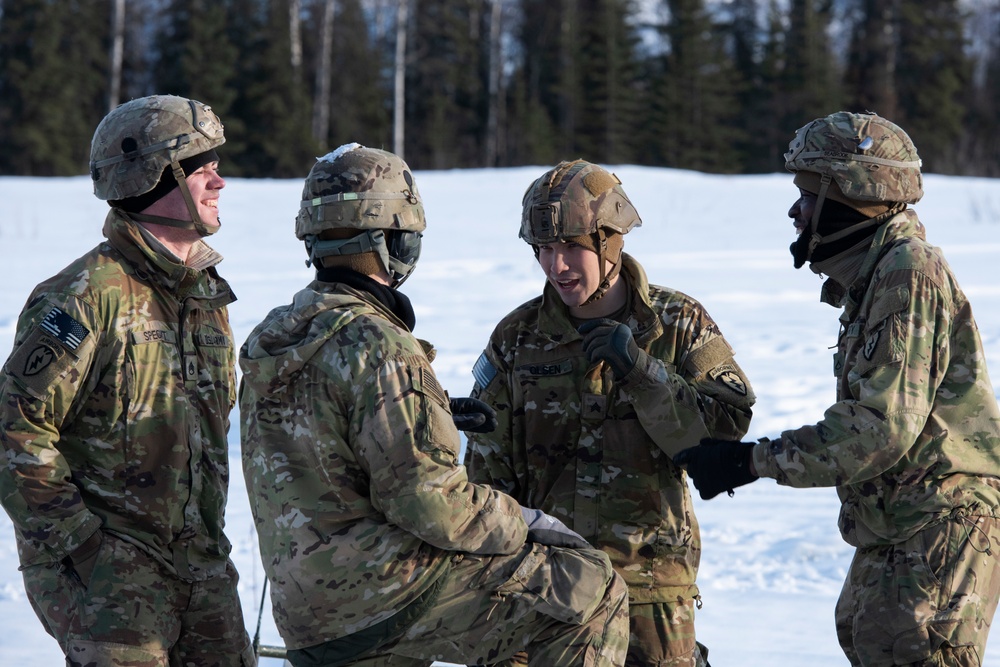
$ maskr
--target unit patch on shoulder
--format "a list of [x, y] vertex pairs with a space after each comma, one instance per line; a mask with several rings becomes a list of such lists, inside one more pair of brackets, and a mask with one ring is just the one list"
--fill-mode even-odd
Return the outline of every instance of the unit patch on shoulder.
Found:
[[474, 365], [472, 372], [475, 380], [481, 388], [486, 388], [496, 376], [498, 371], [488, 358], [484, 351]]
[[870, 334], [866, 340], [864, 345], [863, 354], [866, 360], [871, 361], [878, 344], [881, 332], [881, 327]]
[[81, 323], [57, 307], [53, 307], [40, 323], [40, 327], [72, 351], [76, 351], [90, 332]]
[[709, 372], [709, 376], [713, 379], [719, 381], [732, 391], [742, 396], [746, 396], [748, 392], [746, 384], [741, 375], [732, 364], [723, 364], [713, 369]]
[[31, 377], [45, 370], [59, 355], [58, 351], [54, 349], [47, 341], [41, 341], [29, 351], [25, 359], [24, 367], [21, 373], [23, 377]]
[[47, 329], [37, 325], [28, 335], [26, 339], [16, 347], [4, 368], [6, 372], [19, 381], [23, 389], [36, 398], [41, 399], [48, 395], [52, 385], [69, 366], [74, 365], [77, 361], [76, 355], [70, 352], [64, 344], [48, 333]]
[[78, 321], [58, 307], [52, 307], [41, 321], [37, 323], [15, 347], [3, 370], [17, 380], [22, 388], [35, 398], [44, 399], [51, 391], [53, 384], [71, 367], [78, 363], [80, 349], [91, 332]]

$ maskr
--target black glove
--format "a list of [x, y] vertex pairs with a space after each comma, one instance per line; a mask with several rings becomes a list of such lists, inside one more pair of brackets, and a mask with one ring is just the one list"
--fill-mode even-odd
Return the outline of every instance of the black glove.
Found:
[[522, 517], [528, 526], [528, 534], [527, 541], [534, 542], [549, 546], [583, 549], [589, 549], [594, 548], [583, 537], [570, 529], [560, 520], [539, 510], [521, 506]]
[[583, 349], [591, 364], [602, 360], [609, 364], [616, 380], [621, 380], [633, 369], [644, 352], [640, 350], [634, 339], [632, 331], [627, 325], [608, 319], [602, 318], [585, 322], [578, 327], [579, 333], [583, 335]]
[[458, 430], [479, 433], [489, 433], [496, 429], [497, 425], [496, 412], [485, 402], [469, 397], [450, 398], [449, 403], [454, 423]]
[[702, 499], [711, 499], [723, 491], [727, 491], [730, 496], [734, 495], [734, 488], [756, 481], [759, 477], [751, 472], [752, 449], [756, 443], [710, 439], [703, 439], [699, 445], [684, 450], [673, 457], [674, 464], [685, 467]]

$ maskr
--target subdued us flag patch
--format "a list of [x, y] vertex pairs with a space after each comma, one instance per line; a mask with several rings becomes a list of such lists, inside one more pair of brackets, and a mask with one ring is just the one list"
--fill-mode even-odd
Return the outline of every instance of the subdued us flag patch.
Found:
[[476, 381], [480, 387], [485, 389], [497, 375], [497, 370], [487, 357], [484, 351], [474, 365], [472, 373]]
[[81, 323], [57, 307], [53, 307], [38, 326], [71, 350], [76, 351], [90, 332]]

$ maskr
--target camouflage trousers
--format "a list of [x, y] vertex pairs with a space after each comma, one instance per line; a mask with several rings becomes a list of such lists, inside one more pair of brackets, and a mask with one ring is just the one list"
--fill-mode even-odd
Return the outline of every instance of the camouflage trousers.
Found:
[[56, 639], [67, 658], [66, 667], [250, 667], [257, 663], [244, 624], [241, 605], [236, 592], [237, 574], [231, 562], [227, 563], [225, 573], [205, 581], [185, 582], [165, 571], [160, 564], [134, 545], [105, 532], [88, 588], [59, 563], [24, 567], [23, 576], [26, 591], [33, 608], [48, 633]]
[[630, 605], [630, 640], [626, 667], [707, 667], [707, 649], [695, 640], [695, 611], [700, 599], [678, 597], [676, 601]]
[[[694, 616], [697, 599], [678, 598], [677, 602], [629, 604], [630, 634], [625, 667], [708, 667], [707, 659], [708, 649], [695, 640]], [[527, 652], [520, 652], [511, 659], [497, 664], [492, 667], [516, 667], [530, 664]]]
[[453, 557], [450, 569], [439, 582], [432, 601], [399, 632], [366, 655], [343, 660], [344, 645], [357, 644], [356, 638], [346, 638], [308, 649], [288, 651], [288, 658], [294, 667], [406, 667], [429, 666], [434, 660], [478, 666], [505, 660], [523, 649], [534, 655], [533, 664], [548, 667], [621, 667], [624, 663], [628, 639], [628, 613], [627, 590], [623, 580], [614, 572], [607, 557], [602, 551], [565, 549], [528, 543], [515, 555], [488, 557], [460, 554]]
[[980, 667], [991, 621], [1000, 595], [1000, 526], [997, 518], [967, 515], [960, 511], [947, 520], [925, 529], [901, 544], [857, 549], [836, 610], [838, 638], [852, 665], [870, 667], [909, 665], [923, 667]]

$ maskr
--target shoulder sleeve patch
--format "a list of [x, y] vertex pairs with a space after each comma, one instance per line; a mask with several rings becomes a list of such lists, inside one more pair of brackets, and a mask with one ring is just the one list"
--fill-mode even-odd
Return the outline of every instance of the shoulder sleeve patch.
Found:
[[48, 334], [46, 329], [37, 325], [14, 351], [4, 367], [7, 374], [13, 378], [29, 393], [36, 398], [41, 399], [47, 395], [51, 387], [66, 370], [77, 363], [77, 357], [68, 350], [61, 341]]
[[724, 363], [731, 362], [733, 355], [732, 351], [725, 339], [720, 336], [711, 339], [705, 344], [691, 351], [688, 355], [683, 365], [693, 378], [700, 377]]
[[486, 388], [496, 376], [498, 371], [488, 358], [484, 351], [477, 360], [472, 371], [474, 378], [481, 388]]
[[441, 405], [448, 405], [449, 401], [446, 393], [439, 383], [431, 369], [427, 367], [420, 367], [417, 376], [419, 386], [415, 386], [415, 389], [424, 394], [431, 397]]
[[740, 396], [748, 396], [748, 386], [739, 369], [732, 362], [718, 366], [709, 372], [709, 377], [715, 381], [720, 382], [733, 392]]
[[76, 351], [90, 333], [81, 323], [57, 307], [53, 307], [38, 326], [72, 351]]

